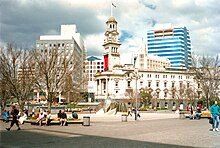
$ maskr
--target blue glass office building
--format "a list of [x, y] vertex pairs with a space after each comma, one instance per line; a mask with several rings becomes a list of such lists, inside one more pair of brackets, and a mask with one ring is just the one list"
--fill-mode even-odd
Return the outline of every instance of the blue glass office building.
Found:
[[181, 69], [185, 69], [189, 67], [191, 67], [191, 43], [189, 33], [189, 29], [188, 31], [186, 27], [173, 28], [172, 28], [171, 24], [168, 28], [168, 26], [164, 27], [155, 27], [155, 30], [149, 30], [147, 33], [147, 38], [148, 44], [147, 42], [148, 48], [148, 54], [151, 54], [166, 58], [170, 60], [171, 67], [174, 68]]

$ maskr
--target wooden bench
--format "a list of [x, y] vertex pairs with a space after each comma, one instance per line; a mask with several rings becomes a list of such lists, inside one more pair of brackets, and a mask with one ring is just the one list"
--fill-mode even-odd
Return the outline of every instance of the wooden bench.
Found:
[[180, 110], [179, 113], [179, 118], [182, 119], [186, 118], [186, 113], [187, 115], [190, 114], [190, 111], [184, 110]]
[[[74, 120], [67, 120], [67, 125], [70, 124], [83, 124], [83, 121], [81, 120], [76, 120], [78, 119]], [[38, 123], [36, 123], [36, 120], [24, 120], [24, 123], [30, 123], [32, 125], [38, 125]], [[60, 122], [57, 120], [52, 120], [50, 123], [50, 125], [60, 125]], [[45, 125], [46, 121], [42, 121], [42, 125]], [[0, 117], [0, 120], [5, 121], [3, 117]], [[11, 117], [7, 120], [12, 121], [12, 118]]]
[[[83, 121], [81, 120], [67, 120], [67, 125], [70, 124], [83, 124]], [[23, 121], [26, 123], [30, 123], [32, 125], [38, 125], [38, 123], [36, 123], [36, 120], [27, 120]], [[49, 125], [60, 125], [60, 121], [56, 120], [52, 120], [52, 122], [51, 120]], [[42, 121], [42, 125], [45, 125], [46, 121]]]

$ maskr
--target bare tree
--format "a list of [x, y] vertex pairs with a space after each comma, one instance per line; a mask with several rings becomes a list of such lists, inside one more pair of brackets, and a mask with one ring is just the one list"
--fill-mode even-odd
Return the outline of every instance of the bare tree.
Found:
[[60, 94], [64, 94], [66, 95], [68, 100], [69, 100], [70, 96], [75, 96], [79, 95], [82, 86], [85, 81], [82, 76], [83, 76], [82, 65], [83, 63], [80, 62], [76, 56], [75, 52], [71, 50], [59, 50], [56, 46], [55, 48], [38, 50], [36, 49], [34, 50], [35, 64], [35, 68], [36, 82], [38, 87], [41, 91], [46, 93], [46, 97], [48, 102], [48, 109], [50, 110], [53, 102], [56, 97]]
[[193, 65], [192, 69], [195, 74], [194, 80], [201, 86], [202, 92], [202, 93], [206, 99], [207, 107], [209, 107], [209, 101], [215, 98], [216, 100], [217, 98], [217, 92], [219, 88], [220, 84], [220, 59], [218, 55], [215, 57], [211, 57], [205, 56], [201, 57], [193, 58]]
[[148, 106], [152, 98], [152, 96], [151, 92], [147, 89], [141, 89], [140, 93], [139, 94], [140, 97], [142, 98], [145, 109], [147, 105]]
[[2, 95], [4, 100], [2, 101], [7, 101], [7, 99], [15, 98], [17, 101], [21, 110], [24, 108], [24, 105], [27, 100], [31, 97], [33, 91], [34, 85], [33, 76], [31, 73], [32, 70], [29, 65], [31, 61], [30, 55], [28, 50], [22, 48], [18, 49], [15, 45], [11, 44], [7, 44], [7, 48], [2, 48], [1, 51], [0, 58], [1, 68], [0, 73], [1, 71]]

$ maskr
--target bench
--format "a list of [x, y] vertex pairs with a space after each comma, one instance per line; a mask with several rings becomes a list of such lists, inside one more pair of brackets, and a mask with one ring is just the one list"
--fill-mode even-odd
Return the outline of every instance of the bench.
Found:
[[[70, 124], [83, 124], [83, 121], [81, 120], [75, 119], [77, 120], [67, 120], [67, 125]], [[24, 123], [30, 123], [32, 125], [38, 125], [38, 123], [36, 123], [36, 120], [24, 120]], [[48, 125], [60, 125], [60, 122], [57, 120], [53, 120], [49, 122], [51, 123]], [[42, 121], [42, 125], [45, 125], [46, 121]], [[5, 121], [3, 117], [0, 117], [0, 120]], [[12, 121], [12, 118], [9, 118], [9, 121]]]
[[179, 118], [182, 119], [186, 118], [186, 114], [189, 115], [190, 113], [190, 111], [184, 110], [180, 110], [179, 113]]
[[[69, 124], [83, 124], [83, 121], [79, 120], [67, 120], [67, 124], [66, 122], [67, 126]], [[38, 125], [38, 123], [36, 123], [36, 120], [27, 120], [23, 121], [26, 123], [30, 123], [32, 125]], [[56, 120], [52, 120], [52, 122], [51, 120], [49, 125], [60, 125], [60, 121]], [[42, 121], [42, 125], [45, 125], [46, 121]]]

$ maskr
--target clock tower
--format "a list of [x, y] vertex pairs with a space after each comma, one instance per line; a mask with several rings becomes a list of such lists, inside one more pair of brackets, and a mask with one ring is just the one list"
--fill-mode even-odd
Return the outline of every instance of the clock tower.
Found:
[[114, 65], [120, 65], [120, 55], [119, 48], [121, 44], [120, 43], [119, 38], [119, 34], [117, 30], [117, 23], [116, 19], [112, 16], [107, 20], [106, 24], [107, 26], [105, 34], [104, 45], [103, 43], [104, 51], [104, 70], [106, 71], [110, 70], [111, 71], [113, 69]]

